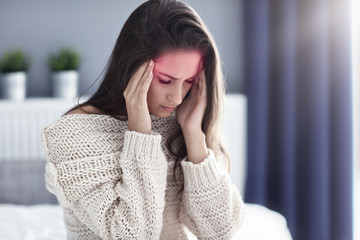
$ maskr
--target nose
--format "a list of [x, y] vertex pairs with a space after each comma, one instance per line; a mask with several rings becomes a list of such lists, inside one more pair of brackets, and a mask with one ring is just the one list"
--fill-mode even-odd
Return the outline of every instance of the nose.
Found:
[[174, 86], [171, 90], [167, 95], [167, 99], [170, 103], [172, 107], [175, 107], [181, 104], [183, 99], [182, 87]]

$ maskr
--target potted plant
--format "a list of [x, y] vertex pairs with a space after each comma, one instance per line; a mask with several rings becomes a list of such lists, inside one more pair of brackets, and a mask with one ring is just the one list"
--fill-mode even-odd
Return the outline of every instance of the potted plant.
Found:
[[62, 48], [55, 54], [50, 54], [48, 62], [49, 62], [49, 67], [51, 71], [51, 75], [53, 88], [53, 93], [54, 97], [70, 99], [74, 99], [77, 95], [78, 91], [78, 71], [80, 59], [79, 55], [76, 50], [68, 48]]
[[2, 87], [2, 92], [3, 98], [7, 99], [16, 100], [21, 100], [25, 99], [26, 93], [26, 86], [27, 72], [30, 66], [30, 58], [20, 49], [14, 49], [8, 51], [4, 53], [2, 58], [0, 61], [0, 70], [2, 74], [1, 83]]

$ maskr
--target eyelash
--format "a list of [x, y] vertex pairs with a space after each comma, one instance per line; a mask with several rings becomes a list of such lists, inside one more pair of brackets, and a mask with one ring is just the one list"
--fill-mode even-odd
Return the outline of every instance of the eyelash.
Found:
[[161, 79], [159, 79], [159, 82], [162, 84], [169, 84], [172, 82], [170, 81], [165, 81]]
[[[170, 84], [171, 82], [171, 80], [167, 81], [160, 79], [159, 78], [159, 82], [162, 84]], [[192, 85], [193, 83], [194, 85], [195, 81], [193, 78], [192, 80], [186, 81], [187, 83]]]

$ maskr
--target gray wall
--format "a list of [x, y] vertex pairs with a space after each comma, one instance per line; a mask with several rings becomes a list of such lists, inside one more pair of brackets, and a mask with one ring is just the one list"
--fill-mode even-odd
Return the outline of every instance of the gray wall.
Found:
[[[8, 49], [19, 47], [31, 55], [32, 65], [28, 76], [27, 97], [36, 97], [51, 96], [52, 92], [50, 79], [46, 61], [49, 53], [56, 51], [61, 47], [67, 46], [75, 48], [80, 52], [82, 59], [80, 70], [80, 92], [85, 91], [97, 78], [103, 70], [123, 24], [134, 9], [144, 1], [137, 0], [109, 0], [105, 1], [93, 0], [64, 0], [60, 1], [50, 0], [32, 0], [28, 1], [0, 0], [0, 56]], [[241, 0], [227, 0], [223, 1], [217, 0], [183, 0], [198, 12], [208, 26], [216, 41], [222, 58], [229, 92], [243, 92], [242, 75], [242, 65], [241, 34], [242, 28], [241, 19]], [[87, 93], [93, 93], [94, 88]]]

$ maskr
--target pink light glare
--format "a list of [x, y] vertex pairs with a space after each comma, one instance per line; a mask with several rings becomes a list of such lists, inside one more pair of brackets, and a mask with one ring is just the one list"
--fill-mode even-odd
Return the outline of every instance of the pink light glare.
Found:
[[[169, 75], [175, 79], [179, 79], [180, 78], [176, 76], [165, 72], [159, 71], [159, 69], [164, 69], [169, 70], [172, 72], [177, 70], [173, 68], [172, 69], [171, 65], [177, 64], [182, 60], [192, 60], [191, 63], [197, 65], [197, 72], [198, 74], [198, 70], [202, 68], [202, 61], [203, 61], [201, 53], [198, 51], [190, 51], [176, 50], [172, 50], [167, 52], [166, 52], [158, 57], [153, 59], [154, 65], [154, 75], [157, 73], [164, 73], [168, 75]], [[198, 61], [198, 57], [200, 57], [200, 61]], [[188, 67], [184, 64], [184, 68]], [[190, 58], [190, 56], [192, 56], [195, 58]], [[189, 58], [186, 57], [187, 54]]]

